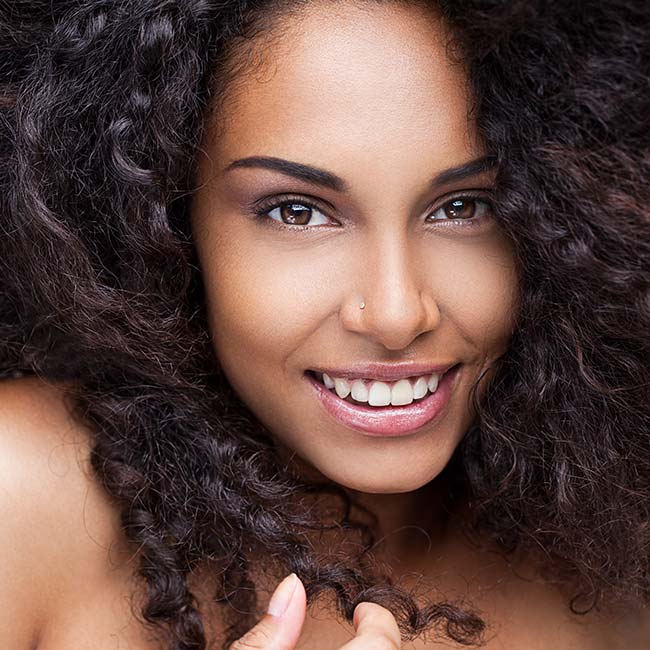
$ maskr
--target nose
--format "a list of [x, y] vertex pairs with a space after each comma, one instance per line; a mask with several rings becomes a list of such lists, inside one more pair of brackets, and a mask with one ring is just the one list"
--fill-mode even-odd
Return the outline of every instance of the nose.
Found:
[[[404, 349], [416, 338], [423, 333], [437, 328], [441, 317], [439, 308], [432, 291], [433, 283], [427, 281], [425, 269], [404, 239], [388, 238], [376, 246], [366, 243], [363, 254], [359, 259], [358, 273], [351, 275], [355, 280], [349, 289], [341, 313], [342, 323], [347, 330], [359, 333], [390, 350]], [[362, 300], [366, 304], [362, 310], [359, 306]]]

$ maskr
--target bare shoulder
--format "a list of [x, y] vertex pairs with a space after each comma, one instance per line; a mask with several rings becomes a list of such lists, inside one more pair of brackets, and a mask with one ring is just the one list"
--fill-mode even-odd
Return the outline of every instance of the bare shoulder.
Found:
[[619, 638], [621, 641], [620, 646], [622, 650], [644, 650], [650, 647], [650, 605], [640, 605], [630, 609], [628, 615], [624, 616], [617, 620], [617, 627], [620, 631]]
[[[84, 595], [78, 585], [90, 583], [96, 585], [107, 578], [111, 552], [115, 553], [116, 532], [119, 528], [119, 514], [101, 487], [93, 480], [88, 460], [91, 440], [90, 432], [75, 420], [67, 406], [63, 387], [30, 377], [0, 381], [0, 516], [2, 521], [0, 579], [0, 608], [2, 619], [12, 626], [12, 632], [0, 623], [0, 639], [12, 633], [15, 643], [2, 643], [7, 648], [32, 647], [33, 637], [44, 623], [52, 617], [56, 608], [68, 606], [73, 599]], [[116, 565], [124, 558], [116, 558]]]
[[22, 518], [27, 519], [43, 531], [47, 525], [60, 542], [67, 534], [62, 521], [70, 520], [71, 506], [79, 505], [79, 501], [96, 495], [87, 462], [91, 439], [91, 433], [75, 419], [66, 404], [64, 388], [33, 377], [0, 381], [0, 478], [3, 495], [2, 506], [6, 514], [12, 513], [14, 507], [19, 509]]

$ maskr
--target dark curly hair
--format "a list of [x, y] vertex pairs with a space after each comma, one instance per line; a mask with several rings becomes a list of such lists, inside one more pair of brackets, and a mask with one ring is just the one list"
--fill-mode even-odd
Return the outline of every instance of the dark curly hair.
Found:
[[[461, 644], [479, 643], [486, 623], [472, 610], [449, 602], [419, 604], [371, 561], [375, 520], [338, 485], [309, 483], [278, 461], [269, 435], [227, 384], [211, 346], [189, 221], [197, 155], [208, 110], [217, 111], [225, 92], [250, 63], [250, 39], [280, 29], [282, 16], [309, 3], [286, 0], [16, 0], [0, 4], [0, 366], [5, 374], [29, 372], [63, 384], [75, 414], [93, 430], [92, 467], [97, 479], [120, 507], [125, 534], [141, 551], [139, 574], [148, 591], [141, 615], [176, 650], [205, 649], [207, 633], [188, 579], [198, 566], [209, 565], [215, 602], [223, 605], [227, 645], [253, 625], [259, 612], [251, 570], [263, 560], [278, 576], [293, 570], [304, 581], [309, 599], [333, 591], [339, 612], [349, 620], [362, 599], [380, 603], [392, 610], [406, 639], [432, 626]], [[472, 395], [477, 416], [446, 468], [451, 504], [462, 493], [470, 498], [473, 531], [507, 553], [542, 553], [543, 571], [568, 593], [573, 611], [650, 599], [650, 4], [645, 0], [441, 0], [421, 3], [444, 15], [453, 30], [447, 50], [467, 66], [474, 92], [473, 112], [487, 146], [498, 162], [496, 217], [514, 244], [520, 271], [520, 313], [513, 338], [480, 402]], [[329, 535], [357, 539], [348, 552], [317, 553], [313, 539]], [[333, 513], [317, 506], [325, 492], [341, 506]]]

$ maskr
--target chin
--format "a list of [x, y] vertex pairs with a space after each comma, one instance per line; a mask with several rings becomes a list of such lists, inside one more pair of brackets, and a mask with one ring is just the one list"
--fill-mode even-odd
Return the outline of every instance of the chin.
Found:
[[389, 469], [383, 474], [378, 472], [376, 467], [369, 473], [367, 467], [360, 467], [354, 472], [349, 471], [343, 472], [337, 471], [329, 472], [319, 469], [321, 473], [334, 482], [346, 488], [360, 492], [371, 494], [395, 494], [415, 491], [425, 486], [437, 477], [442, 469], [437, 472], [432, 472], [432, 467], [424, 468], [422, 472], [411, 472], [397, 475], [393, 469]]

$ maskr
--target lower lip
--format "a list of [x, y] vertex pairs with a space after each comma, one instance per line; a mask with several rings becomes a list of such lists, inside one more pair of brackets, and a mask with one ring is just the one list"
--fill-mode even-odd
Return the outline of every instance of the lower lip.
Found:
[[459, 364], [444, 374], [437, 388], [436, 392], [410, 405], [400, 406], [371, 407], [352, 404], [340, 398], [309, 373], [307, 377], [316, 391], [317, 396], [327, 412], [344, 425], [368, 435], [377, 436], [399, 436], [413, 433], [438, 416], [447, 404], [451, 395], [453, 382], [460, 368]]

